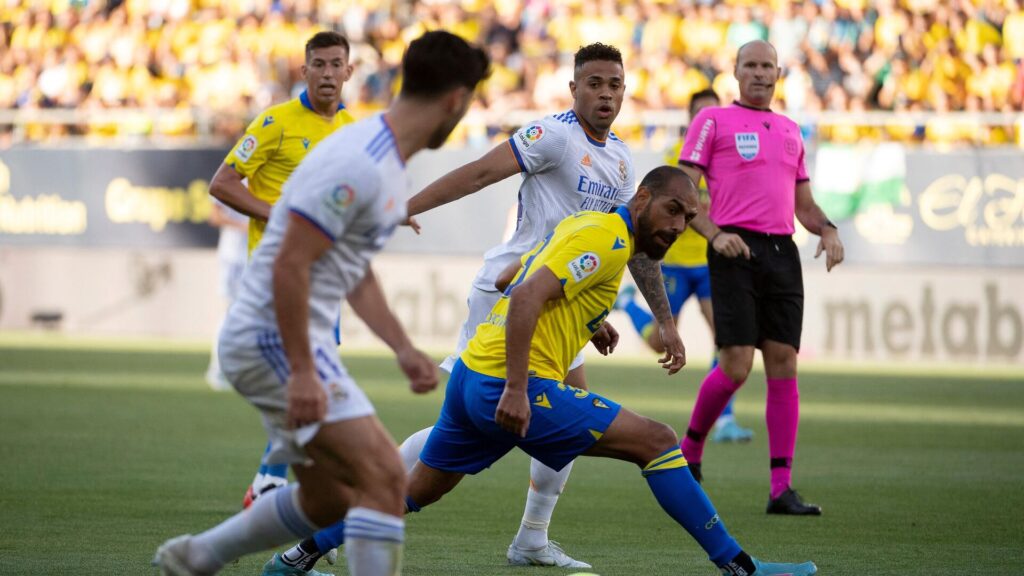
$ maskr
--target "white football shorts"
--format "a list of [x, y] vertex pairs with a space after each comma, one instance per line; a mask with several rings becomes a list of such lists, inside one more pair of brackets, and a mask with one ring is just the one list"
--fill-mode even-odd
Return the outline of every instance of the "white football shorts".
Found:
[[272, 447], [264, 460], [268, 464], [293, 464], [309, 462], [303, 447], [316, 435], [322, 424], [353, 419], [375, 414], [374, 407], [346, 370], [338, 357], [337, 348], [332, 335], [311, 336], [310, 341], [318, 374], [327, 397], [327, 411], [323, 421], [295, 429], [287, 428], [287, 382], [290, 371], [279, 333], [274, 329], [252, 327], [238, 330], [226, 325], [219, 337], [218, 349], [222, 372], [239, 393], [259, 409]]

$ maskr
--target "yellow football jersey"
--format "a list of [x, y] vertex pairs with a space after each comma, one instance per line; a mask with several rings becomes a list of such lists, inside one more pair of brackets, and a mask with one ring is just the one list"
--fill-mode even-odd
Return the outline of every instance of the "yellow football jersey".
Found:
[[522, 258], [523, 265], [510, 287], [496, 304], [484, 322], [479, 325], [462, 358], [467, 367], [476, 372], [498, 378], [506, 378], [505, 328], [511, 289], [543, 267], [547, 267], [562, 282], [565, 298], [547, 302], [541, 313], [531, 343], [529, 366], [532, 375], [562, 381], [572, 361], [601, 325], [613, 307], [625, 267], [634, 250], [631, 217], [627, 207], [620, 207], [615, 213], [579, 212], [561, 221], [550, 235]]
[[[705, 238], [688, 226], [670, 248], [663, 259], [663, 264], [673, 266], [688, 267], [707, 266], [706, 248], [708, 243]], [[677, 166], [683, 144], [682, 140], [669, 148], [665, 158], [666, 165]], [[699, 186], [702, 200], [706, 200], [707, 194], [706, 182], [702, 178]]]
[[[311, 106], [307, 93], [303, 92], [300, 97], [268, 108], [249, 124], [245, 134], [228, 154], [224, 162], [247, 179], [249, 189], [254, 196], [273, 205], [281, 195], [282, 186], [308, 152], [324, 138], [340, 127], [353, 121], [352, 116], [339, 104], [338, 112], [331, 121], [317, 114]], [[267, 222], [255, 219], [249, 219], [248, 248], [250, 255], [262, 237]]]

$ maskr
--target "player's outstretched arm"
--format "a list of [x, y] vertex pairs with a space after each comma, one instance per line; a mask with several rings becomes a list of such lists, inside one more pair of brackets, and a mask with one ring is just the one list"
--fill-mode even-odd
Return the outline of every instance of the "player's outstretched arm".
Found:
[[532, 338], [545, 303], [564, 297], [562, 283], [549, 268], [545, 266], [538, 269], [524, 281], [513, 288], [511, 292], [506, 322], [506, 384], [495, 414], [495, 422], [504, 429], [525, 438], [528, 430], [531, 411], [527, 391], [529, 372], [529, 356]]
[[520, 172], [520, 167], [508, 141], [498, 145], [480, 158], [446, 174], [423, 189], [409, 200], [407, 211], [410, 217], [451, 202], [478, 191], [483, 188]]
[[823, 251], [826, 255], [826, 267], [828, 272], [844, 260], [844, 247], [839, 237], [838, 230], [831, 222], [814, 200], [810, 185], [808, 181], [798, 183], [796, 187], [795, 214], [800, 223], [810, 232], [820, 236], [815, 258], [819, 257]]
[[288, 406], [287, 411], [289, 426], [300, 427], [322, 420], [326, 412], [326, 395], [318, 381], [311, 350], [308, 332], [309, 318], [310, 269], [315, 261], [331, 247], [331, 240], [307, 220], [295, 214], [291, 214], [280, 250], [274, 262], [273, 275], [274, 305], [281, 337], [291, 372], [288, 384]]
[[271, 208], [270, 204], [255, 197], [243, 182], [243, 176], [234, 169], [226, 164], [222, 163], [210, 183], [209, 192], [215, 198], [234, 209], [250, 217], [266, 221], [269, 217]]
[[379, 338], [385, 342], [395, 353], [400, 366], [409, 379], [411, 388], [416, 393], [424, 393], [435, 389], [438, 383], [438, 378], [436, 364], [425, 354], [414, 347], [403, 327], [388, 305], [382, 289], [372, 268], [368, 268], [365, 276], [349, 294], [347, 300], [355, 312]]
[[663, 277], [661, 271], [660, 262], [651, 259], [645, 254], [638, 252], [631, 257], [628, 263], [629, 269], [635, 283], [647, 302], [649, 307], [659, 326], [659, 333], [665, 348], [665, 354], [659, 361], [667, 371], [669, 375], [677, 373], [686, 363], [685, 349], [681, 337], [678, 333], [665, 290]]

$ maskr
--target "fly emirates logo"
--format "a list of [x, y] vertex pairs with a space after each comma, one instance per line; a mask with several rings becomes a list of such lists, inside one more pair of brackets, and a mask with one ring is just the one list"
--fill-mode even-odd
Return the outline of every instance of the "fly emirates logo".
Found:
[[586, 175], [580, 175], [578, 180], [577, 191], [583, 196], [580, 207], [580, 211], [587, 211], [610, 212], [616, 205], [616, 199], [622, 191], [622, 189], [605, 183], [599, 180], [592, 179]]

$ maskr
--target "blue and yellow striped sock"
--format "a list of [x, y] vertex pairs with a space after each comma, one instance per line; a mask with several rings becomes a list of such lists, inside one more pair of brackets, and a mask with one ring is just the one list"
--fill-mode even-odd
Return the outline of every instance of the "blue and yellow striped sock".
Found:
[[687, 468], [687, 463], [678, 447], [673, 447], [654, 459], [644, 467], [642, 473], [655, 497], [663, 509], [693, 537], [707, 553], [711, 561], [718, 567], [726, 565], [742, 552], [741, 548], [728, 532], [712, 504]]

